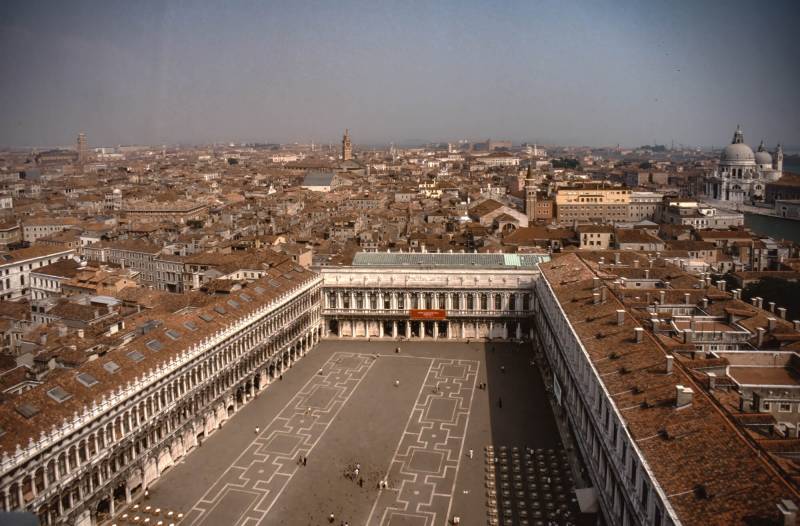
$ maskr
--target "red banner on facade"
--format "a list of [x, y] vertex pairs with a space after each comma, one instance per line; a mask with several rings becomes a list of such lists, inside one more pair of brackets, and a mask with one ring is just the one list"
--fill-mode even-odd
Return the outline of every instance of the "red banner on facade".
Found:
[[412, 309], [409, 311], [410, 319], [415, 320], [446, 320], [446, 310], [442, 309]]

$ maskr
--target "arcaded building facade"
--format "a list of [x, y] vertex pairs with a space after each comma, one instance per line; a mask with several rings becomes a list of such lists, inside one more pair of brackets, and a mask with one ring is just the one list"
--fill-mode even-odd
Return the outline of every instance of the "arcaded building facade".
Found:
[[321, 336], [321, 277], [298, 266], [252, 282], [230, 295], [220, 296], [201, 308], [185, 309], [170, 316], [152, 319], [133, 330], [123, 343], [76, 368], [50, 372], [45, 381], [0, 407], [0, 510], [27, 510], [36, 514], [44, 525], [64, 524], [86, 526], [101, 523], [122, 506], [138, 497], [166, 470], [205, 439], [284, 370], [308, 352]]
[[321, 270], [323, 279], [323, 312], [326, 335], [333, 337], [416, 339], [525, 339], [530, 338], [533, 285], [538, 273], [537, 264], [550, 258], [544, 255], [437, 253], [357, 253], [350, 267], [326, 267]]

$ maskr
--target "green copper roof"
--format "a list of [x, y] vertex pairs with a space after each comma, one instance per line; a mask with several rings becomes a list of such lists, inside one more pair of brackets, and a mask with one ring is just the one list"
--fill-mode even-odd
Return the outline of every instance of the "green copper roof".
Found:
[[353, 266], [362, 267], [373, 267], [462, 268], [535, 269], [539, 263], [550, 261], [550, 255], [532, 254], [471, 253], [426, 253], [358, 252], [353, 259]]

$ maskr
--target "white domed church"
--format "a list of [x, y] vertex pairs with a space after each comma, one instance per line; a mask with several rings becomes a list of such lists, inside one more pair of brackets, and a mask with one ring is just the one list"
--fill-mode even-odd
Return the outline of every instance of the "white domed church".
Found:
[[746, 203], [763, 199], [766, 183], [776, 181], [782, 176], [783, 152], [779, 143], [773, 157], [767, 150], [762, 141], [756, 153], [744, 142], [742, 128], [737, 126], [732, 142], [723, 150], [718, 165], [714, 171], [706, 180], [706, 195], [710, 198], [717, 200], [739, 203]]

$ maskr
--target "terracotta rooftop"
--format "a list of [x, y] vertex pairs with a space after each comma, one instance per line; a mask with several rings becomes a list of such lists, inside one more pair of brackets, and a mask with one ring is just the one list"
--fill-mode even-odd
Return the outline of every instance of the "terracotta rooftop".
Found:
[[[0, 437], [0, 453], [13, 453], [18, 444], [26, 447], [30, 439], [37, 440], [72, 418], [75, 412], [82, 413], [87, 406], [161, 365], [197, 343], [285, 293], [301, 286], [315, 275], [299, 266], [288, 263], [282, 265], [267, 277], [254, 281], [240, 291], [223, 297], [209, 297], [207, 304], [199, 308], [184, 308], [180, 305], [173, 305], [171, 309], [161, 307], [152, 311], [143, 311], [138, 317], [126, 321], [156, 320], [155, 327], [126, 344], [120, 342], [103, 356], [95, 360], [88, 361], [73, 369], [56, 368], [45, 377], [44, 383], [16, 396], [7, 396], [0, 401], [0, 427], [4, 432]], [[46, 393], [55, 387], [61, 387], [70, 397], [59, 403]], [[26, 417], [18, 410], [24, 403], [39, 409], [35, 415]], [[80, 373], [88, 374], [98, 382], [89, 388], [77, 378]], [[181, 335], [175, 340], [165, 333], [170, 328]], [[127, 333], [145, 323], [137, 324], [118, 334]], [[188, 329], [185, 323], [190, 321], [195, 330]], [[228, 300], [236, 300], [237, 306], [231, 306]], [[224, 315], [214, 308], [223, 307]], [[178, 297], [190, 295], [171, 295]]]
[[[632, 330], [639, 325], [633, 316], [626, 316], [622, 327], [616, 324], [616, 310], [625, 307], [612, 291], [607, 302], [594, 304], [592, 300], [594, 271], [578, 254], [564, 254], [541, 266], [543, 274], [552, 288], [606, 388], [649, 467], [682, 523], [687, 525], [732, 524], [769, 524], [781, 499], [790, 498], [797, 502], [800, 496], [778, 473], [725, 415], [689, 373], [676, 362], [673, 374], [665, 375], [666, 352], [657, 338], [647, 331], [642, 344], [635, 344]], [[692, 405], [680, 410], [674, 408], [677, 384], [693, 387], [694, 393]], [[708, 498], [698, 497], [697, 487], [703, 487]]]

